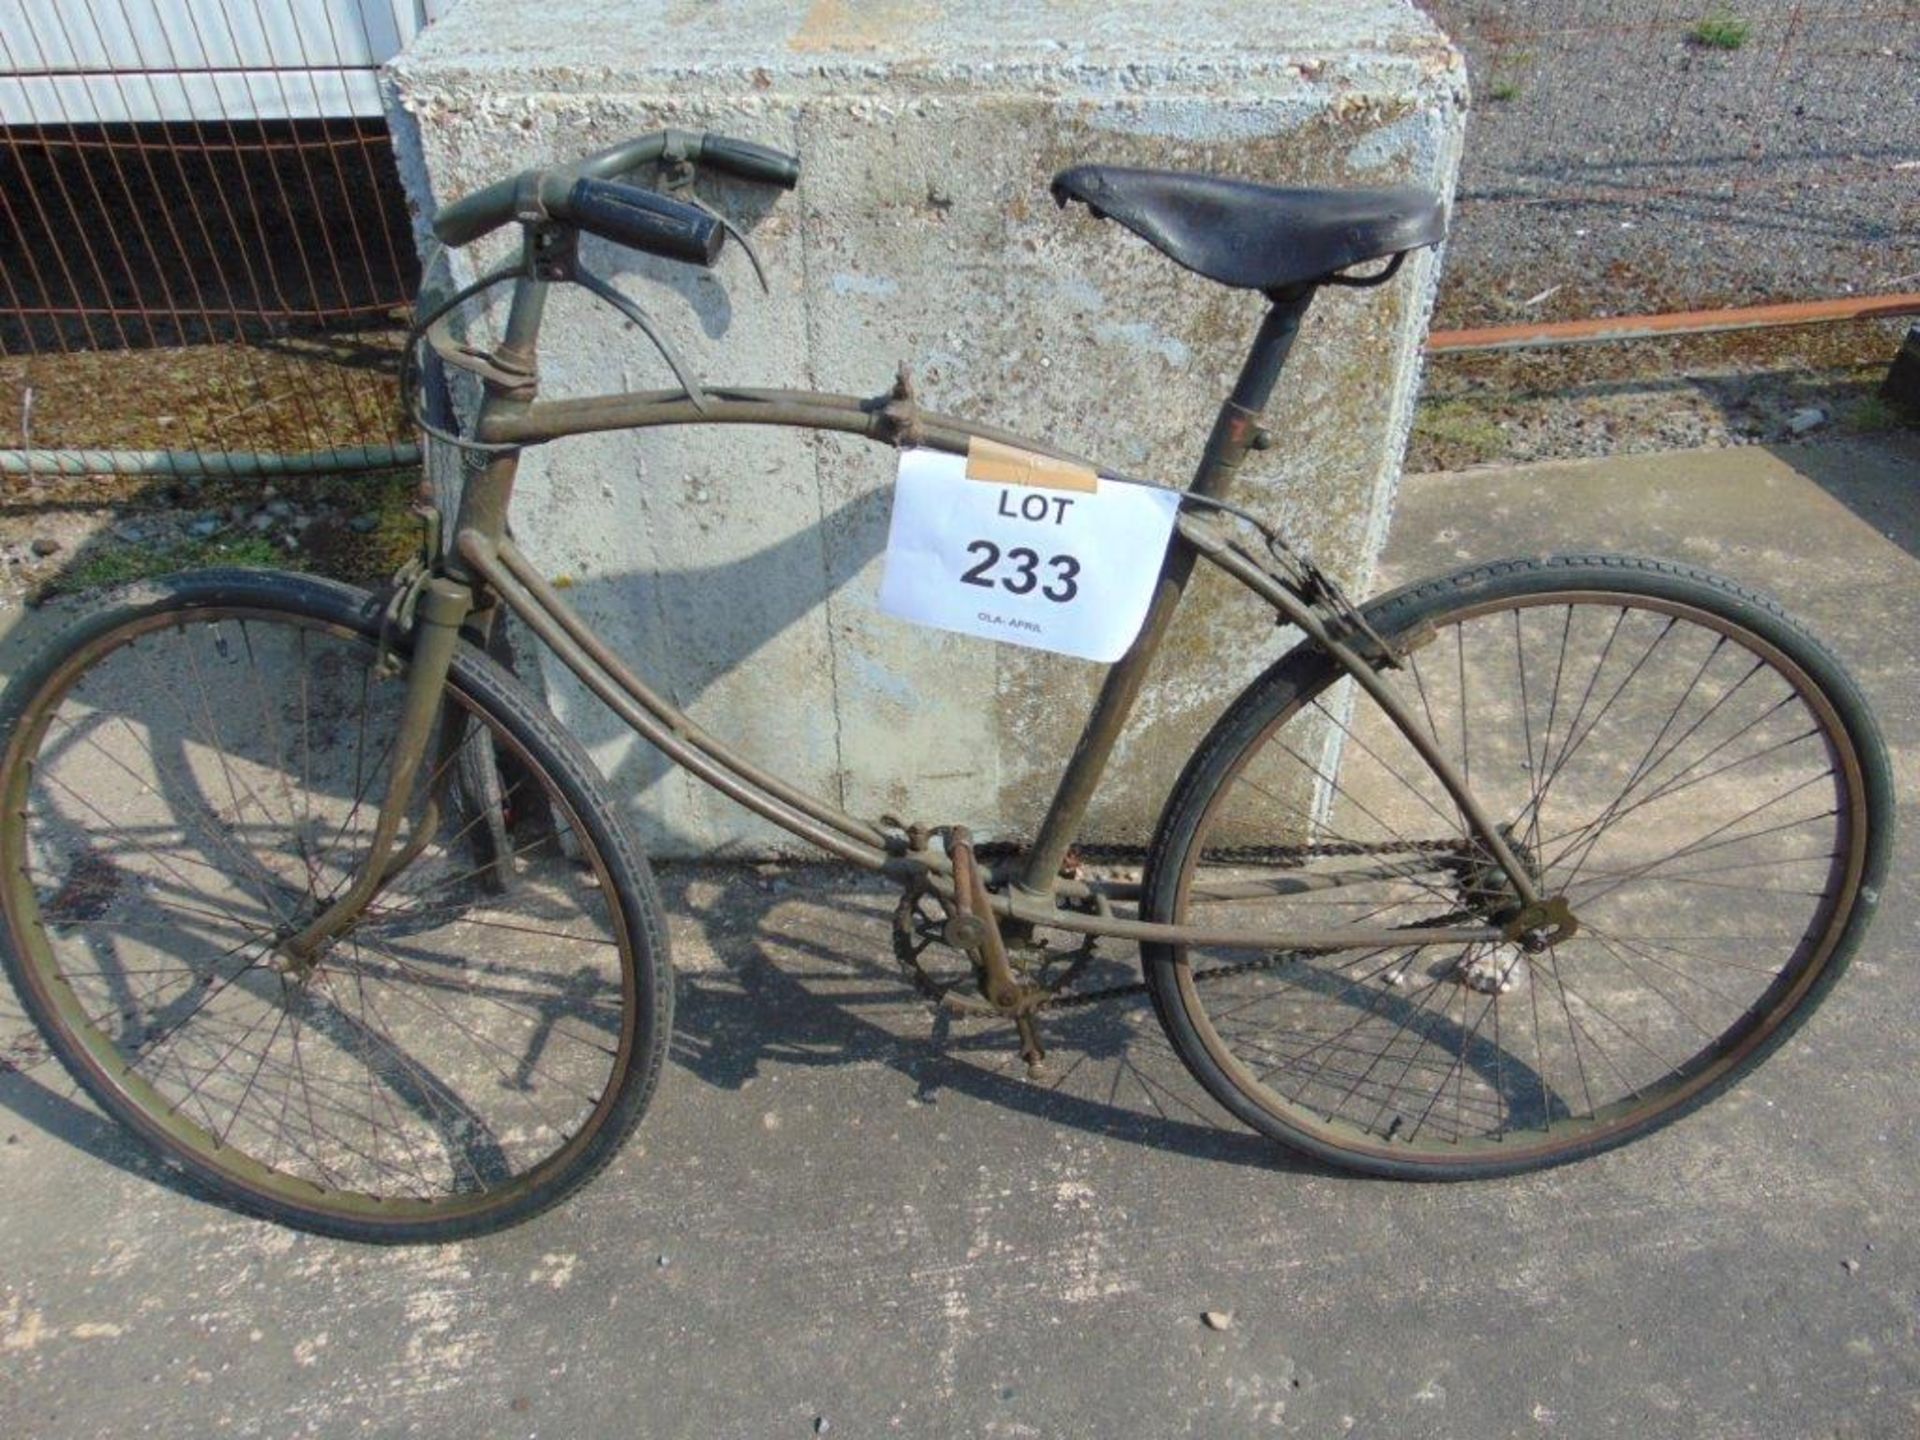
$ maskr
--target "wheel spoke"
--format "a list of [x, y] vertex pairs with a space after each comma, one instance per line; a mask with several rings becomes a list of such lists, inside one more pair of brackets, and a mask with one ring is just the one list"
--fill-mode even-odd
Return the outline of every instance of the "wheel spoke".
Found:
[[[617, 897], [633, 887], [582, 818], [582, 781], [556, 782], [556, 741], [526, 742], [482, 700], [450, 688], [447, 726], [462, 737], [424, 769], [399, 836], [410, 863], [344, 931], [300, 963], [278, 948], [350, 885], [385, 797], [405, 680], [372, 683], [377, 644], [353, 625], [215, 601], [150, 621], [138, 614], [95, 645], [75, 675], [41, 696], [25, 817], [0, 833], [31, 897], [29, 957], [43, 993], [74, 998], [35, 1017], [74, 1033], [88, 1053], [124, 1055], [122, 1069], [90, 1079], [110, 1111], [147, 1114], [176, 1156], [228, 1193], [339, 1234], [428, 1220], [449, 1236], [497, 1225], [588, 1174], [586, 1138], [632, 1124], [639, 1107], [624, 1103], [638, 1047], [660, 1045], [665, 1032], [636, 1019], [635, 959]], [[470, 745], [514, 768], [508, 784], [485, 786], [500, 814], [470, 804], [453, 764]]]
[[[1783, 978], [1816, 959], [1847, 908], [1837, 902], [1861, 799], [1839, 762], [1851, 741], [1772, 646], [1716, 613], [1714, 596], [1692, 605], [1613, 584], [1610, 577], [1563, 593], [1531, 591], [1400, 621], [1420, 640], [1398, 670], [1380, 672], [1423, 738], [1446, 753], [1546, 897], [1565, 896], [1579, 927], [1530, 951], [1506, 942], [1287, 956], [1286, 963], [1235, 971], [1232, 952], [1184, 951], [1190, 970], [1220, 969], [1219, 982], [1161, 991], [1193, 1027], [1173, 1034], [1185, 1059], [1220, 1099], [1281, 1138], [1301, 1137], [1367, 1168], [1434, 1163], [1494, 1171], [1564, 1159], [1659, 1121], [1704, 1081], [1758, 1052]], [[1174, 803], [1201, 807], [1184, 829], [1181, 894], [1205, 894], [1208, 924], [1278, 931], [1423, 924], [1456, 912], [1497, 928], [1518, 908], [1503, 871], [1465, 838], [1416, 749], [1376, 705], [1336, 701], [1331, 665], [1316, 680], [1270, 679], [1275, 718], [1218, 755]], [[1235, 884], [1262, 843], [1285, 847], [1305, 824], [1316, 842], [1389, 850], [1439, 814], [1453, 848], [1323, 885]], [[1177, 922], [1153, 897], [1166, 891], [1149, 875], [1143, 913]]]

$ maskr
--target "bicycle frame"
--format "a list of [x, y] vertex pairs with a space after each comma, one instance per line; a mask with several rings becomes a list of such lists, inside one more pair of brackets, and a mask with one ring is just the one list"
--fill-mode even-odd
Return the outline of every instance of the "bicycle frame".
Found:
[[[452, 649], [436, 632], [485, 635], [496, 599], [521, 619], [601, 701], [668, 758], [764, 818], [836, 857], [952, 898], [956, 883], [949, 858], [796, 789], [710, 735], [627, 666], [539, 574], [506, 533], [520, 447], [591, 432], [689, 424], [766, 425], [849, 433], [891, 446], [918, 445], [961, 455], [976, 436], [1056, 456], [1064, 453], [995, 427], [922, 411], [906, 380], [879, 399], [816, 392], [706, 387], [703, 404], [681, 389], [544, 401], [496, 378], [500, 370], [531, 376], [549, 282], [536, 277], [530, 247], [527, 270], [518, 276], [476, 427], [477, 440], [502, 449], [464, 485], [448, 554], [419, 607], [406, 713], [419, 719], [399, 736], [386, 807], [405, 810]], [[1502, 940], [1516, 934], [1516, 923], [1282, 933], [1161, 924], [1114, 916], [1100, 900], [1130, 897], [1120, 888], [1061, 877], [1061, 866], [1200, 556], [1251, 590], [1321, 647], [1373, 698], [1435, 773], [1458, 806], [1469, 834], [1505, 872], [1529, 923], [1540, 924], [1543, 903], [1531, 879], [1450, 763], [1342, 633], [1338, 621], [1208, 517], [1183, 506], [1145, 621], [1132, 647], [1111, 667], [1023, 865], [988, 901], [1003, 920], [1141, 942], [1257, 949], [1327, 950]], [[1223, 499], [1248, 451], [1271, 443], [1261, 420], [1314, 291], [1304, 286], [1270, 294], [1271, 305], [1207, 441], [1188, 493]], [[393, 838], [379, 835], [359, 883], [286, 948], [310, 954], [377, 888]]]

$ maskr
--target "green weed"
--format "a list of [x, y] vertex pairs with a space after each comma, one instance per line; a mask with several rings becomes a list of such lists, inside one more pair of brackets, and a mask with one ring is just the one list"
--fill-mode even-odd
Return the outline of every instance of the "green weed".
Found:
[[1837, 416], [1840, 430], [1853, 433], [1866, 433], [1901, 428], [1915, 422], [1900, 407], [1876, 394], [1867, 394], [1858, 399]]
[[1715, 7], [1694, 24], [1687, 33], [1687, 41], [1701, 48], [1731, 51], [1741, 48], [1749, 37], [1751, 25], [1726, 7]]
[[301, 568], [298, 555], [290, 555], [264, 535], [157, 543], [101, 543], [101, 548], [83, 552], [44, 586], [44, 594], [76, 593], [109, 587], [186, 570], [214, 566], [234, 566], [254, 568]]
[[1414, 437], [1438, 464], [1451, 465], [1484, 461], [1502, 453], [1508, 442], [1506, 432], [1475, 405], [1461, 400], [1446, 400], [1422, 404], [1417, 408], [1413, 425]]

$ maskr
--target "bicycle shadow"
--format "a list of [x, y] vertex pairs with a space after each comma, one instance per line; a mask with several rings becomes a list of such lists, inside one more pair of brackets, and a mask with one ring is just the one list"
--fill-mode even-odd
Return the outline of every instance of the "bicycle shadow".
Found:
[[[1216, 1110], [1183, 1071], [1142, 997], [1047, 1016], [1041, 1032], [1050, 1054], [1044, 1078], [1028, 1079], [1010, 1025], [933, 1014], [891, 960], [888, 924], [896, 893], [890, 884], [825, 866], [791, 867], [814, 875], [770, 881], [753, 867], [674, 863], [659, 868], [660, 889], [669, 914], [692, 923], [714, 963], [678, 970], [671, 1061], [713, 1087], [733, 1092], [774, 1069], [881, 1065], [912, 1082], [915, 1102], [931, 1106], [957, 1095], [1108, 1140], [1202, 1159], [1286, 1173], [1331, 1174], [1330, 1168], [1247, 1132]], [[32, 1049], [28, 1023], [8, 993], [0, 1031], [0, 1108], [81, 1153], [191, 1199], [223, 1204], [194, 1180], [159, 1161], [126, 1129], [98, 1114], [61, 1074], [52, 1058]], [[1123, 983], [1138, 977], [1132, 963], [1102, 958], [1086, 974], [1087, 985]]]
[[[1138, 995], [1046, 1015], [1040, 1028], [1049, 1059], [1041, 1076], [1029, 1077], [1005, 1022], [931, 1013], [892, 960], [890, 926], [896, 892], [889, 882], [833, 866], [751, 867], [672, 863], [659, 868], [660, 890], [669, 914], [698, 932], [691, 957], [684, 935], [675, 979], [677, 1018], [669, 1053], [673, 1062], [715, 1089], [735, 1092], [776, 1071], [880, 1066], [912, 1081], [914, 1102], [929, 1106], [955, 1095], [1110, 1141], [1193, 1158], [1290, 1174], [1335, 1176], [1335, 1168], [1251, 1133], [1213, 1106], [1172, 1051], [1148, 1003]], [[0, 1107], [89, 1156], [193, 1199], [222, 1203], [189, 1177], [159, 1162], [125, 1130], [30, 1072], [51, 1058], [34, 1052], [24, 1017], [9, 1003], [0, 1012], [23, 1029], [17, 1036], [0, 1029]], [[1139, 975], [1131, 955], [1097, 957], [1080, 983], [1087, 989], [1133, 982]], [[570, 997], [556, 994], [553, 1002], [567, 1012]]]
[[[884, 490], [862, 492], [823, 512], [818, 520], [742, 556], [712, 564], [612, 571], [570, 581], [564, 598], [598, 633], [620, 637], [622, 659], [653, 687], [699, 720], [702, 699], [793, 629], [817, 620], [826, 605], [843, 601], [854, 580], [885, 548], [891, 498]], [[712, 839], [686, 829], [684, 806], [659, 802], [660, 788], [678, 768], [662, 752], [636, 738], [627, 723], [582, 685], [561, 662], [525, 635], [516, 619], [511, 626], [513, 668], [562, 717], [566, 727], [592, 754], [631, 821], [644, 811], [643, 837], [651, 848], [671, 853], [712, 853]], [[750, 740], [741, 743], [749, 758], [773, 770], [785, 768], [763, 734], [757, 750]], [[699, 645], [677, 643], [675, 638], [698, 635]], [[648, 617], [635, 635], [634, 617]]]
[[[188, 1199], [220, 1206], [227, 1204], [188, 1175], [162, 1162], [126, 1128], [94, 1111], [50, 1057], [20, 1062], [0, 1059], [0, 1108], [46, 1135], [135, 1178], [164, 1187]], [[32, 1073], [44, 1064], [62, 1078], [52, 1084]]]
[[[1248, 1132], [1213, 1106], [1171, 1051], [1144, 996], [1046, 1015], [1040, 1032], [1049, 1054], [1043, 1078], [1028, 1079], [1009, 1023], [933, 1015], [891, 957], [889, 921], [897, 891], [889, 884], [824, 866], [791, 867], [802, 879], [769, 878], [749, 868], [677, 863], [658, 867], [662, 895], [670, 913], [693, 924], [714, 965], [678, 969], [672, 1061], [717, 1089], [737, 1090], [769, 1069], [880, 1065], [911, 1080], [918, 1103], [938, 1105], [944, 1095], [962, 1096], [1105, 1139], [1208, 1160], [1287, 1173], [1332, 1174], [1330, 1168]], [[1138, 980], [1131, 957], [1097, 958], [1082, 982], [1091, 987]]]

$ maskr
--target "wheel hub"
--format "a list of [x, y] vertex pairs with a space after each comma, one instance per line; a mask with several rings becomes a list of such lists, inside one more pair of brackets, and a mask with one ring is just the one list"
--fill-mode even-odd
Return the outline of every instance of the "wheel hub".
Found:
[[[1503, 866], [1493, 856], [1476, 845], [1453, 858], [1449, 863], [1458, 893], [1465, 908], [1490, 921], [1505, 925], [1521, 904], [1521, 899]], [[1542, 882], [1542, 869], [1537, 854], [1516, 834], [1512, 824], [1498, 826], [1498, 832], [1537, 890]]]
[[[1531, 978], [1526, 956], [1542, 952], [1577, 933], [1578, 925], [1564, 896], [1556, 896], [1525, 905], [1501, 863], [1477, 848], [1452, 862], [1456, 889], [1465, 908], [1502, 928], [1502, 940], [1473, 948], [1454, 968], [1453, 978], [1468, 989], [1492, 996], [1509, 995]], [[1536, 852], [1508, 825], [1499, 826], [1499, 834], [1536, 889], [1542, 888], [1542, 866]]]

